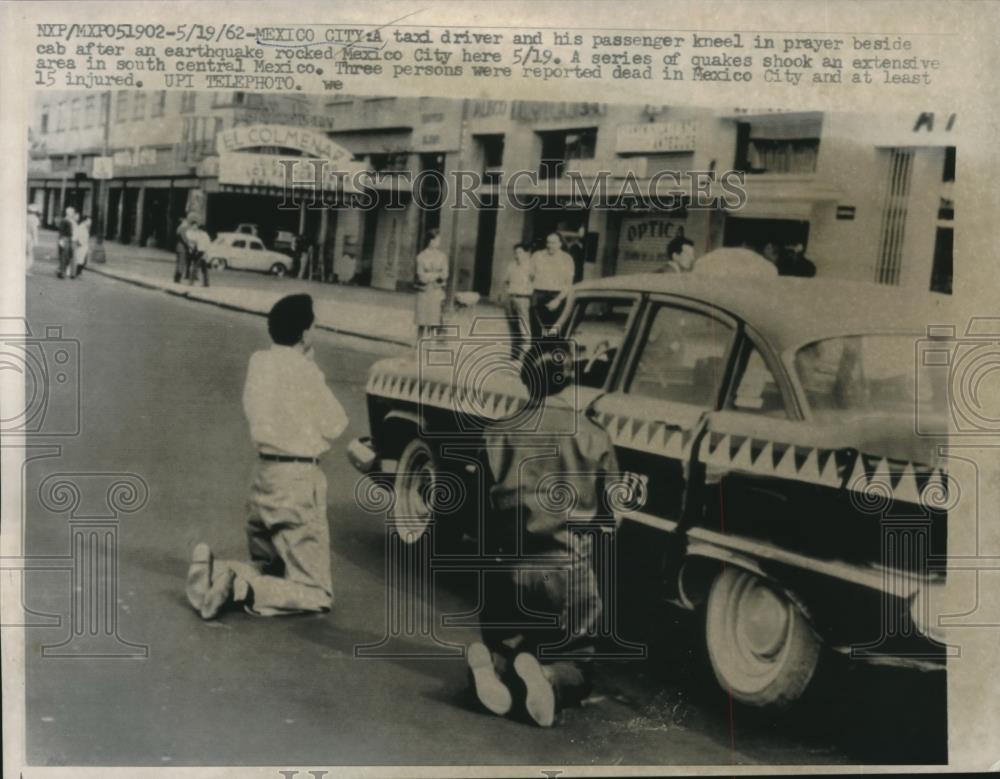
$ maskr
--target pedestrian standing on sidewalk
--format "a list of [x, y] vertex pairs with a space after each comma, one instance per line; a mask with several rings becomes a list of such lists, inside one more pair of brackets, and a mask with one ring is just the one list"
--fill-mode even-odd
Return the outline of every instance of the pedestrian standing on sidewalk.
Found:
[[176, 243], [175, 248], [176, 256], [176, 260], [174, 276], [174, 282], [178, 283], [189, 278], [188, 256], [189, 250], [186, 237], [186, 233], [189, 226], [189, 218], [186, 216], [180, 220], [176, 233]]
[[[502, 717], [521, 704], [532, 721], [545, 728], [554, 724], [557, 710], [579, 704], [592, 690], [597, 626], [604, 610], [594, 568], [592, 535], [570, 527], [587, 524], [611, 533], [616, 527], [605, 496], [609, 480], [618, 469], [609, 434], [560, 397], [548, 397], [574, 382], [572, 363], [534, 349], [527, 358], [521, 373], [534, 396], [529, 403], [541, 406], [531, 431], [516, 430], [506, 420], [484, 431], [492, 483], [487, 527], [500, 537], [500, 553], [519, 548], [521, 555], [508, 570], [485, 571], [481, 640], [468, 646], [466, 656], [474, 691], [484, 708]], [[561, 489], [574, 497], [574, 506], [554, 505], [551, 496]], [[556, 625], [547, 624], [538, 616], [555, 615]]]
[[188, 278], [190, 286], [195, 284], [199, 270], [201, 271], [204, 288], [209, 286], [207, 254], [212, 240], [207, 233], [200, 228], [200, 220], [196, 217], [188, 216], [189, 226], [185, 233], [185, 237], [188, 248]]
[[86, 216], [74, 226], [73, 248], [75, 271], [74, 277], [79, 277], [86, 266], [89, 254], [90, 242], [91, 218]]
[[524, 355], [530, 342], [531, 300], [534, 289], [534, 274], [528, 244], [518, 243], [513, 246], [514, 256], [505, 269], [504, 284], [505, 307], [510, 330], [511, 344], [511, 360], [520, 361]]
[[573, 282], [575, 268], [573, 258], [562, 249], [562, 240], [557, 232], [547, 235], [545, 249], [533, 254], [534, 290], [532, 301], [532, 336], [537, 339], [558, 320]]
[[268, 330], [274, 345], [251, 355], [242, 402], [259, 459], [248, 502], [247, 534], [251, 563], [215, 560], [209, 546], [202, 542], [194, 548], [185, 591], [191, 605], [205, 619], [213, 619], [228, 603], [242, 604], [247, 612], [261, 617], [330, 610], [333, 603], [326, 479], [319, 460], [346, 428], [349, 421], [315, 361], [312, 345], [313, 305], [311, 296], [299, 293], [279, 300], [268, 314]]
[[40, 222], [37, 205], [32, 204], [27, 207], [26, 240], [26, 273], [31, 273], [34, 262], [34, 249], [37, 244]]
[[311, 280], [313, 273], [313, 249], [311, 239], [305, 234], [301, 234], [297, 243], [297, 250], [300, 255], [300, 269], [299, 278], [309, 280]]
[[76, 222], [76, 210], [70, 206], [65, 209], [64, 216], [58, 224], [58, 267], [57, 276], [61, 279], [65, 277], [68, 267], [70, 279], [75, 275], [75, 267], [73, 267], [73, 239]]
[[440, 250], [440, 236], [437, 228], [429, 231], [424, 250], [417, 255], [415, 263], [416, 287], [417, 292], [415, 304], [415, 320], [418, 340], [436, 335], [442, 322], [445, 287], [449, 272], [447, 256]]
[[665, 273], [686, 273], [691, 272], [694, 266], [696, 259], [693, 243], [689, 242], [674, 243], [673, 240], [668, 247], [668, 252], [672, 252], [668, 258], [668, 262], [656, 272]]

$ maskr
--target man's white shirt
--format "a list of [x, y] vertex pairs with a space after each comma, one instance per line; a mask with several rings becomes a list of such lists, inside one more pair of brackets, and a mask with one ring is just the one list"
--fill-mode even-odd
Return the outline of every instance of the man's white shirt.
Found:
[[250, 425], [250, 434], [259, 451], [265, 453], [307, 457], [318, 457], [330, 448], [330, 442], [340, 436], [347, 426], [348, 420], [343, 408], [326, 383], [323, 373], [315, 363], [296, 347], [274, 345], [271, 349], [257, 352], [251, 356], [243, 398], [243, 406]]

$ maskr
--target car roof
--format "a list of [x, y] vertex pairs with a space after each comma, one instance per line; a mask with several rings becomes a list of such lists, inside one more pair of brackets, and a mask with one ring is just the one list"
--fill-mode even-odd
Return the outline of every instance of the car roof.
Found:
[[217, 240], [223, 238], [228, 239], [251, 240], [261, 241], [261, 239], [257, 236], [246, 233], [234, 232], [218, 232], [216, 238]]
[[902, 287], [831, 279], [786, 277], [736, 278], [683, 273], [645, 273], [609, 277], [582, 282], [574, 287], [576, 293], [623, 291], [674, 295], [709, 304], [744, 320], [780, 352], [826, 337], [870, 333], [901, 333], [926, 336], [928, 326], [951, 323], [950, 296]]

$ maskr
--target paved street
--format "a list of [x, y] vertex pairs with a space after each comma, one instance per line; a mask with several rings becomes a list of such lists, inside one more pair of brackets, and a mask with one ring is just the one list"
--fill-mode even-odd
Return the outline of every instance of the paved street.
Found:
[[[737, 707], [718, 689], [698, 649], [698, 619], [657, 609], [658, 629], [650, 631], [649, 661], [604, 666], [595, 696], [549, 731], [481, 714], [467, 701], [462, 659], [356, 659], [355, 646], [380, 641], [385, 631], [384, 543], [382, 521], [354, 503], [355, 474], [342, 455], [345, 442], [367, 431], [364, 394], [366, 370], [380, 356], [401, 353], [403, 348], [324, 332], [317, 339], [317, 359], [353, 422], [323, 464], [328, 477], [336, 605], [327, 615], [264, 620], [233, 612], [216, 622], [203, 623], [186, 604], [182, 586], [191, 547], [207, 539], [219, 556], [243, 556], [243, 503], [255, 461], [239, 400], [248, 356], [269, 343], [263, 318], [179, 298], [89, 273], [75, 281], [58, 281], [51, 261], [41, 258], [28, 282], [28, 317], [34, 331], [61, 324], [64, 337], [80, 340], [82, 433], [64, 441], [61, 456], [40, 460], [28, 468], [28, 553], [35, 555], [68, 554], [67, 516], [40, 505], [37, 488], [50, 473], [134, 473], [149, 485], [148, 504], [119, 520], [118, 637], [148, 647], [148, 658], [76, 659], [42, 657], [40, 647], [65, 641], [73, 583], [63, 570], [28, 574], [27, 606], [39, 614], [63, 614], [63, 626], [28, 630], [27, 751], [29, 762], [44, 765], [165, 765], [534, 764], [556, 767], [577, 764], [737, 764], [918, 763], [943, 759], [940, 725], [927, 713], [944, 709], [944, 678], [885, 668], [851, 667], [833, 661], [812, 699], [790, 715], [765, 714]], [[459, 575], [437, 579], [436, 606], [440, 614], [472, 609]], [[471, 627], [442, 629], [443, 640], [463, 644], [476, 636]], [[411, 651], [434, 649], [432, 642], [407, 639]]]

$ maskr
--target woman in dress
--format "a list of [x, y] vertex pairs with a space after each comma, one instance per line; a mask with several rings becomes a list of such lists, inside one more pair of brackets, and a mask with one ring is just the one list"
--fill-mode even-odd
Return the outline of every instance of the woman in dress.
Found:
[[445, 298], [445, 286], [448, 276], [448, 258], [440, 249], [439, 231], [435, 229], [429, 232], [426, 247], [416, 258], [416, 303], [415, 318], [418, 340], [435, 335], [442, 322], [442, 311]]
[[86, 216], [73, 226], [73, 243], [74, 263], [76, 268], [74, 277], [78, 277], [86, 266], [90, 247], [91, 218]]

